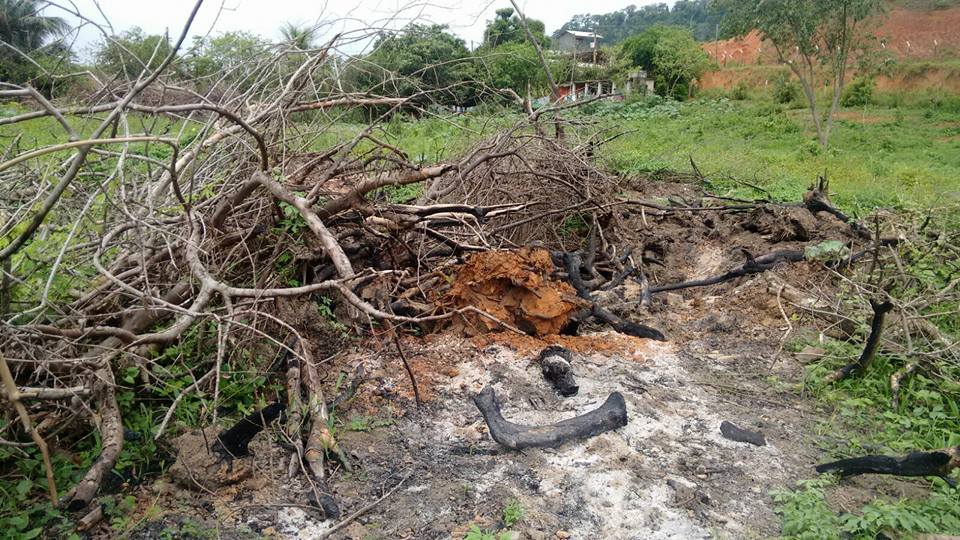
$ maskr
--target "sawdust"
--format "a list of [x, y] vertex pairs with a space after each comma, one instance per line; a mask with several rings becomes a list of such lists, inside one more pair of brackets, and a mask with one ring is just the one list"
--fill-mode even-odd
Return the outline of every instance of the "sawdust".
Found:
[[[574, 312], [583, 306], [583, 302], [577, 299], [575, 290], [569, 284], [549, 277], [555, 269], [547, 250], [536, 248], [523, 248], [516, 251], [491, 251], [474, 254], [459, 268], [450, 290], [445, 297], [446, 301], [458, 308], [475, 307], [484, 311], [505, 322], [533, 335], [545, 335], [558, 334]], [[503, 328], [497, 322], [471, 313], [455, 322], [466, 335], [476, 335]]]

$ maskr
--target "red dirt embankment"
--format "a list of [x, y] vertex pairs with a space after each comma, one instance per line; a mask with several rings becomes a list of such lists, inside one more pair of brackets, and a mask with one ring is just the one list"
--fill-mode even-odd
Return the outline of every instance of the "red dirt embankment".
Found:
[[[960, 6], [951, 8], [929, 11], [895, 8], [886, 13], [873, 24], [874, 48], [887, 53], [900, 60], [926, 60], [954, 58], [960, 55]], [[771, 68], [778, 65], [776, 52], [771, 43], [762, 41], [758, 33], [754, 32], [742, 38], [703, 43], [702, 48], [725, 69], [707, 73], [701, 78], [700, 87], [706, 89], [718, 88], [729, 89], [741, 81], [751, 87], [764, 88], [776, 74]], [[909, 91], [932, 88], [960, 93], [960, 78], [955, 70], [941, 69], [934, 65], [916, 72], [904, 71], [876, 78], [878, 89], [885, 91], [905, 90]]]
[[[876, 45], [879, 49], [889, 51], [899, 59], [928, 59], [954, 55], [960, 52], [960, 7], [930, 11], [920, 11], [897, 8], [885, 14], [872, 34], [876, 37]], [[709, 56], [724, 66], [752, 64], [776, 64], [776, 55], [771, 44], [762, 42], [758, 33], [754, 32], [745, 37], [705, 43], [702, 46]]]

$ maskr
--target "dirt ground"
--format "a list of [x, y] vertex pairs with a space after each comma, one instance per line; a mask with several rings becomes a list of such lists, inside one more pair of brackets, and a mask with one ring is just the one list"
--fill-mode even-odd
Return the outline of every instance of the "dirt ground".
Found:
[[[367, 374], [354, 399], [335, 412], [338, 439], [351, 458], [352, 472], [336, 468], [320, 489], [337, 501], [339, 516], [325, 519], [303, 474], [287, 476], [288, 456], [278, 429], [259, 435], [251, 445], [254, 455], [229, 472], [241, 482], [214, 489], [189, 489], [190, 480], [165, 478], [140, 489], [142, 523], [133, 538], [191, 537], [191, 527], [213, 528], [224, 538], [316, 538], [345, 517], [373, 505], [331, 538], [463, 538], [472, 525], [488, 531], [511, 531], [514, 538], [766, 538], [776, 536], [780, 525], [769, 493], [811, 476], [820, 458], [815, 430], [820, 414], [791, 388], [802, 376], [802, 363], [782, 350], [784, 341], [802, 331], [770, 288], [769, 275], [760, 274], [714, 286], [656, 295], [650, 310], [640, 310], [630, 282], [613, 291], [603, 302], [622, 317], [658, 327], [669, 337], [665, 343], [621, 335], [599, 326], [585, 329], [579, 336], [522, 336], [507, 332], [469, 336], [451, 331], [400, 341], [425, 401], [417, 408], [410, 381], [395, 349], [364, 341], [338, 357], [327, 371], [351, 373], [362, 363]], [[697, 212], [658, 216], [637, 209], [618, 213], [620, 238], [644, 258], [652, 283], [669, 283], [715, 275], [743, 264], [746, 252], [754, 256], [849, 236], [848, 227], [829, 216], [814, 216], [801, 207], [768, 207], [740, 212]], [[552, 449], [506, 450], [493, 441], [471, 397], [488, 384], [495, 388], [507, 419], [521, 424], [547, 424], [581, 414], [600, 405], [612, 391], [624, 394], [629, 422], [621, 429]], [[540, 349], [553, 344], [562, 344], [579, 354], [572, 365], [581, 390], [569, 399], [556, 396], [534, 363]], [[640, 182], [624, 195], [682, 202], [699, 196], [694, 185]], [[815, 263], [803, 262], [774, 270], [778, 277], [799, 287], [819, 286], [823, 279]], [[768, 444], [759, 447], [722, 438], [719, 427], [724, 420], [764, 434]], [[524, 518], [507, 529], [502, 521], [505, 506], [521, 506]], [[836, 495], [840, 502], [861, 496], [867, 486]]]

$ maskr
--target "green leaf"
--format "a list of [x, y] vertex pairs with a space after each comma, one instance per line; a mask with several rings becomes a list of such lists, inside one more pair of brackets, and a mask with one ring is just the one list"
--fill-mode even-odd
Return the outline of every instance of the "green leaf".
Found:
[[22, 479], [16, 486], [16, 490], [18, 494], [21, 499], [25, 498], [33, 486], [33, 482], [29, 479]]

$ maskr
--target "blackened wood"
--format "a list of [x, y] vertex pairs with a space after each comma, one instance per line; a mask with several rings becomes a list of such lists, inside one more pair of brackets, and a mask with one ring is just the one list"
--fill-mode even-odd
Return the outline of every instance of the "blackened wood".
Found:
[[588, 438], [625, 426], [628, 420], [624, 397], [619, 392], [613, 392], [599, 408], [576, 417], [546, 426], [526, 426], [512, 423], [504, 419], [493, 388], [488, 386], [472, 398], [486, 421], [492, 438], [501, 445], [516, 450], [533, 447], [557, 447], [569, 441]]
[[866, 370], [874, 358], [879, 347], [883, 328], [884, 321], [886, 314], [893, 309], [893, 305], [889, 302], [879, 303], [871, 300], [871, 306], [873, 310], [873, 314], [871, 322], [871, 330], [862, 353], [857, 361], [846, 365], [829, 376], [827, 380], [833, 382], [842, 380], [852, 375], [861, 373]]
[[576, 395], [579, 389], [572, 369], [573, 355], [568, 349], [558, 346], [550, 346], [541, 351], [538, 360], [543, 376], [553, 387], [559, 395], [566, 397]]
[[708, 278], [673, 284], [661, 285], [650, 288], [650, 293], [657, 293], [712, 285], [721, 283], [745, 276], [765, 272], [782, 263], [802, 262], [805, 258], [803, 250], [784, 250], [774, 252], [757, 258], [749, 257], [746, 263], [739, 268], [732, 270], [720, 275]]
[[757, 446], [762, 446], [766, 445], [765, 436], [761, 433], [743, 429], [728, 421], [723, 421], [720, 426], [720, 431], [724, 438], [737, 442], [748, 443]]
[[212, 449], [226, 458], [240, 457], [249, 454], [248, 445], [252, 439], [268, 425], [275, 420], [280, 417], [285, 407], [283, 403], [273, 403], [262, 409], [253, 413], [237, 422], [234, 426], [220, 433], [213, 445]]
[[816, 466], [817, 473], [836, 473], [843, 477], [865, 474], [886, 474], [911, 477], [928, 476], [940, 477], [952, 486], [956, 488], [956, 482], [949, 478], [950, 473], [960, 465], [960, 447], [953, 447], [930, 452], [913, 452], [906, 455], [897, 457], [893, 456], [875, 455], [845, 459]]
[[[666, 341], [666, 336], [657, 329], [641, 324], [625, 321], [604, 308], [596, 304], [589, 289], [584, 282], [581, 275], [582, 261], [579, 255], [575, 253], [563, 253], [561, 259], [569, 282], [575, 289], [579, 297], [591, 303], [590, 314], [597, 319], [608, 324], [618, 332], [636, 337]], [[578, 320], [581, 320], [577, 315]]]

